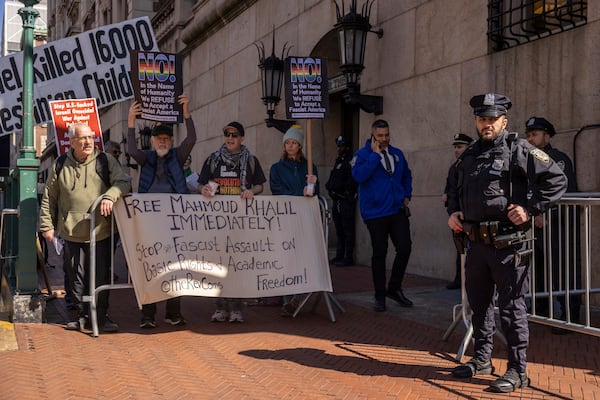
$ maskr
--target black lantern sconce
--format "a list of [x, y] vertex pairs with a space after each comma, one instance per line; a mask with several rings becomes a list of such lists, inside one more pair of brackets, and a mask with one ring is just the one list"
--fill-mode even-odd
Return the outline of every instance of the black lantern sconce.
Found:
[[120, 145], [124, 145], [125, 149], [125, 152], [126, 166], [129, 168], [136, 170], [138, 169], [138, 165], [136, 164], [132, 164], [131, 161], [131, 157], [129, 153], [127, 151], [127, 140], [125, 136], [123, 136]]
[[[259, 62], [258, 66], [261, 72], [262, 92], [262, 102], [266, 105], [268, 118], [265, 121], [267, 127], [271, 128], [273, 127], [284, 133], [296, 122], [292, 120], [282, 120], [274, 119], [275, 109], [281, 99], [281, 94], [284, 78], [284, 61], [276, 56], [274, 52], [275, 48], [275, 38], [273, 29], [272, 54], [265, 58], [265, 51], [263, 43], [255, 44], [257, 48], [259, 57]], [[291, 47], [287, 49], [287, 55], [286, 52], [287, 43], [283, 45], [282, 58], [285, 58], [289, 53]]]
[[152, 130], [151, 128], [146, 126], [139, 132], [140, 136], [140, 146], [142, 150], [150, 150], [151, 146], [150, 141]]
[[351, 0], [348, 13], [345, 14], [344, 0], [341, 3], [341, 11], [336, 0], [336, 8], [337, 22], [334, 26], [338, 33], [340, 53], [340, 68], [346, 79], [348, 92], [344, 97], [345, 103], [355, 104], [359, 106], [363, 111], [377, 115], [383, 113], [383, 98], [379, 96], [361, 95], [358, 87], [360, 76], [364, 67], [364, 59], [366, 47], [366, 39], [369, 32], [375, 33], [380, 39], [383, 35], [383, 28], [376, 31], [371, 30], [372, 27], [369, 21], [371, 10], [374, 0], [366, 0], [362, 7], [361, 14], [356, 14], [357, 0]]
[[[142, 150], [150, 150], [151, 146], [150, 141], [152, 129], [149, 127], [143, 127], [139, 132], [139, 138], [140, 146]], [[126, 150], [125, 154], [126, 162], [126, 166], [132, 169], [138, 170], [138, 164], [131, 164], [131, 156]], [[121, 143], [125, 145], [125, 148], [127, 148], [127, 141], [124, 136]]]

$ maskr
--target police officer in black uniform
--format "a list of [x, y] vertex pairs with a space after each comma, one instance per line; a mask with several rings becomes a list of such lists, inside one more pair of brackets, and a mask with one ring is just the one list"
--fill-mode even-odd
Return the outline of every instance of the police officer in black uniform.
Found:
[[[570, 289], [574, 289], [581, 281], [581, 256], [580, 247], [575, 244], [575, 231], [579, 226], [580, 219], [577, 207], [570, 207], [561, 213], [562, 220], [559, 225], [559, 218], [558, 209], [553, 209], [550, 218], [551, 229], [546, 233], [551, 237], [546, 238], [551, 257], [552, 273], [552, 290], [565, 289], [558, 286], [559, 281], [566, 282], [566, 275], [569, 274]], [[547, 119], [533, 116], [527, 120], [525, 126], [528, 142], [534, 146], [542, 150], [552, 158], [563, 171], [568, 180], [567, 192], [572, 193], [577, 191], [576, 179], [571, 159], [564, 153], [551, 145], [551, 140], [556, 133], [554, 126]], [[544, 277], [550, 276], [550, 270], [543, 271], [549, 263], [544, 256], [543, 229], [544, 219], [542, 215], [535, 217], [535, 288], [536, 292], [545, 291], [549, 288], [544, 285]], [[570, 317], [571, 322], [579, 323], [581, 300], [581, 295], [570, 295], [569, 303]], [[536, 315], [549, 316], [548, 298], [537, 298], [536, 303]], [[558, 300], [561, 306], [561, 319], [566, 321], [565, 296], [558, 296]], [[562, 334], [571, 332], [560, 328], [553, 328], [552, 332], [556, 334]], [[566, 242], [566, 246], [561, 246], [559, 238]], [[561, 280], [560, 274], [560, 266], [562, 266], [563, 275]], [[566, 248], [570, 253], [568, 258]]]
[[[471, 137], [463, 133], [456, 133], [453, 138], [453, 144], [455, 158], [458, 159], [461, 154], [465, 151], [468, 146], [473, 140]], [[446, 287], [451, 290], [461, 288], [461, 255], [464, 249], [463, 248], [459, 249], [457, 247], [457, 252], [455, 262], [455, 275], [454, 280], [448, 283]], [[454, 162], [449, 169], [446, 184], [442, 198], [444, 202], [444, 207], [448, 207], [447, 194], [449, 189], [450, 181], [456, 173], [456, 167]]]
[[350, 163], [352, 159], [352, 155], [348, 141], [339, 135], [336, 140], [338, 155], [326, 185], [328, 192], [333, 201], [332, 216], [337, 236], [336, 257], [329, 262], [337, 266], [350, 266], [354, 264], [353, 256], [355, 243], [355, 222], [357, 190], [357, 185], [352, 176], [352, 167]]
[[497, 94], [476, 95], [469, 101], [474, 110], [476, 127], [479, 139], [462, 154], [456, 165], [457, 174], [452, 181], [448, 196], [449, 227], [456, 233], [465, 232], [467, 243], [467, 256], [465, 268], [465, 286], [468, 299], [473, 312], [471, 320], [473, 326], [474, 356], [470, 361], [454, 368], [452, 372], [455, 377], [466, 378], [482, 374], [491, 374], [494, 370], [491, 361], [495, 325], [493, 297], [496, 291], [502, 329], [507, 341], [508, 353], [508, 367], [505, 374], [491, 383], [489, 390], [497, 392], [512, 392], [518, 388], [528, 386], [529, 382], [526, 372], [526, 353], [529, 337], [526, 306], [524, 296], [528, 288], [527, 231], [531, 225], [531, 217], [542, 213], [560, 198], [566, 189], [567, 179], [559, 167], [546, 153], [506, 130], [507, 122], [506, 114], [512, 103], [506, 96]]

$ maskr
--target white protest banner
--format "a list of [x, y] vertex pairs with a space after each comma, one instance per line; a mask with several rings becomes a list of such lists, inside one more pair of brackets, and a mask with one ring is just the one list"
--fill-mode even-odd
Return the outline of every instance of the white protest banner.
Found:
[[[133, 89], [130, 78], [130, 52], [135, 50], [150, 51], [158, 50], [151, 23], [147, 16], [110, 25], [104, 26], [34, 48], [33, 62], [34, 98], [33, 116], [35, 125], [52, 122], [49, 102], [53, 100], [96, 98], [98, 109], [133, 97]], [[19, 52], [0, 58], [0, 134], [22, 129], [23, 53]]]
[[219, 196], [209, 199], [199, 195], [133, 193], [125, 196], [114, 207], [115, 216], [136, 295], [139, 304], [147, 304], [183, 295], [191, 296], [253, 298], [322, 291], [332, 291], [332, 287], [318, 199], [298, 196], [258, 196], [244, 201], [237, 196]]

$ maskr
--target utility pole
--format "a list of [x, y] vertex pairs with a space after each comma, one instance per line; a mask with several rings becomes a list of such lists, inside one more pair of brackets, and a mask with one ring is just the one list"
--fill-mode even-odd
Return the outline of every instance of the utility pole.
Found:
[[45, 305], [39, 289], [37, 269], [37, 253], [36, 238], [38, 222], [37, 183], [37, 176], [40, 163], [36, 156], [33, 131], [34, 124], [33, 115], [33, 43], [35, 22], [40, 13], [32, 7], [40, 2], [37, 0], [21, 0], [25, 7], [18, 10], [23, 22], [23, 114], [22, 118], [23, 136], [23, 143], [17, 163], [17, 169], [19, 190], [18, 241], [18, 254], [16, 262], [16, 282], [15, 295], [13, 300], [14, 310], [13, 322], [43, 322], [43, 317]]

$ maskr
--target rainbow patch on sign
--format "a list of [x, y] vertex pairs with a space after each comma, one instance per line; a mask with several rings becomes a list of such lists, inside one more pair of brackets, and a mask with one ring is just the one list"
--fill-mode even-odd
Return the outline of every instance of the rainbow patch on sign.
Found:
[[291, 83], [302, 83], [306, 82], [311, 83], [322, 83], [322, 76], [321, 59], [315, 59], [310, 57], [306, 58], [294, 57], [290, 57], [290, 67]]
[[138, 77], [140, 81], [157, 81], [162, 83], [167, 81], [173, 83], [176, 81], [175, 68], [175, 54], [151, 53], [138, 52]]

